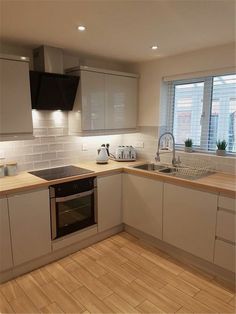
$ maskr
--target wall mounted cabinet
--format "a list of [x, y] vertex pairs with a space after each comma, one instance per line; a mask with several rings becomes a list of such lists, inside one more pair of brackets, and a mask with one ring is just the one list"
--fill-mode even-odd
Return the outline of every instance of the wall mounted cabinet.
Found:
[[33, 138], [32, 112], [31, 107], [30, 85], [29, 78], [29, 60], [22, 60], [18, 57], [15, 57], [0, 55], [0, 130], [0, 141], [8, 140], [29, 139]]
[[83, 132], [100, 131], [131, 129], [135, 129], [137, 125], [137, 109], [138, 103], [137, 99], [138, 89], [138, 77], [134, 74], [96, 69], [85, 67], [81, 67], [78, 69], [74, 69], [69, 72], [71, 74], [80, 76], [80, 81], [74, 105], [73, 111], [69, 113], [69, 132], [72, 134], [79, 134]]

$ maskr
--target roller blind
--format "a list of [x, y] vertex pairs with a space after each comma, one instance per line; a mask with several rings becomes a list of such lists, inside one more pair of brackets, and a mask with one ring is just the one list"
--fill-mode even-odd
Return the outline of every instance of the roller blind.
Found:
[[208, 151], [216, 150], [216, 140], [224, 140], [228, 143], [227, 150], [234, 153], [236, 152], [236, 74], [214, 76], [169, 82], [168, 105], [168, 116], [167, 121], [168, 129], [173, 132], [176, 140], [176, 144], [180, 146], [184, 146], [184, 142], [187, 138], [191, 138], [196, 149]]

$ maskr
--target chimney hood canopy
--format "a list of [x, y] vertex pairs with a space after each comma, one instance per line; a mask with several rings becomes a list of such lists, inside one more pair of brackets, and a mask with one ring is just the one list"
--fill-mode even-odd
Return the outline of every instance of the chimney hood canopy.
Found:
[[62, 50], [57, 48], [45, 46], [41, 46], [33, 51], [34, 61], [34, 71], [30, 71], [30, 81], [31, 95], [32, 109], [45, 110], [72, 110], [73, 108], [74, 102], [79, 81], [79, 77], [77, 76], [65, 75], [63, 68], [63, 54]]

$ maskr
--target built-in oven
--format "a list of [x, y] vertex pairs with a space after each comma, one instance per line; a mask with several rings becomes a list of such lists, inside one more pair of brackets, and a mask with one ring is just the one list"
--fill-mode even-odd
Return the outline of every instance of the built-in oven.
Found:
[[96, 177], [91, 177], [89, 178], [72, 181], [60, 184], [53, 185], [49, 187], [50, 193], [51, 222], [52, 239], [56, 239], [69, 234], [90, 226], [96, 224], [97, 220], [97, 213], [96, 190], [97, 192]]

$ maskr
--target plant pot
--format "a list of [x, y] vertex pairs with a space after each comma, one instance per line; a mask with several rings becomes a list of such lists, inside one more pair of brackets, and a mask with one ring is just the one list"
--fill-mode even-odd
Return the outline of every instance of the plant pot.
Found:
[[192, 151], [192, 147], [186, 147], [186, 145], [184, 149], [185, 151], [186, 152], [191, 153]]
[[218, 150], [220, 149], [216, 150], [216, 155], [219, 156], [225, 156], [226, 154], [226, 150]]

